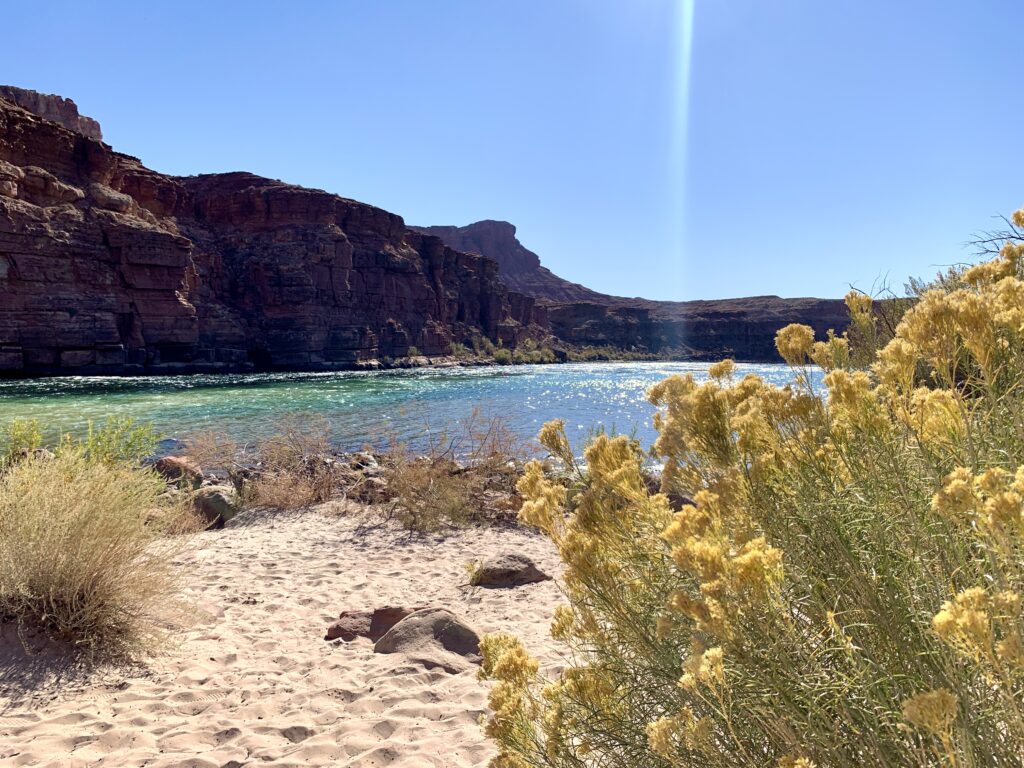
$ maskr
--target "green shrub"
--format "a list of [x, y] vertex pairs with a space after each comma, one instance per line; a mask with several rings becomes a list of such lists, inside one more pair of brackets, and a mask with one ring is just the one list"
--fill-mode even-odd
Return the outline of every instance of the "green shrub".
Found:
[[466, 360], [471, 358], [475, 355], [472, 350], [464, 344], [455, 342], [450, 343], [450, 352], [452, 356], [459, 360]]
[[532, 364], [553, 363], [557, 360], [554, 350], [547, 346], [540, 344], [536, 340], [528, 338], [523, 341], [520, 345], [516, 347], [513, 353], [513, 362], [517, 364]]
[[175, 610], [176, 579], [171, 561], [181, 542], [161, 535], [182, 520], [182, 510], [161, 499], [167, 484], [153, 472], [121, 461], [96, 461], [83, 450], [67, 447], [56, 456], [29, 456], [13, 464], [0, 478], [0, 618], [41, 630], [95, 656], [124, 656], [151, 651], [164, 636], [164, 623]]
[[0, 469], [21, 457], [38, 449], [42, 446], [42, 436], [38, 419], [17, 419], [10, 422], [3, 431], [4, 450], [0, 458]]
[[[130, 417], [110, 417], [97, 428], [90, 420], [87, 435], [80, 445], [90, 460], [109, 463], [125, 462], [136, 463], [155, 454], [160, 438], [151, 425], [138, 423]], [[77, 446], [77, 440], [70, 443]]]
[[500, 365], [510, 365], [513, 361], [513, 354], [508, 348], [499, 347], [494, 350], [493, 358], [495, 362]]
[[[547, 687], [520, 642], [506, 634], [484, 639], [484, 673], [495, 680], [487, 731], [501, 749], [494, 765], [623, 768], [642, 766], [991, 766], [1019, 764], [1024, 748], [1024, 465], [1024, 247], [1011, 241], [996, 260], [968, 270], [959, 285], [926, 291], [905, 315], [869, 370], [855, 369], [846, 337], [816, 341], [809, 326], [788, 326], [777, 335], [778, 350], [798, 374], [796, 384], [779, 389], [752, 375], [738, 379], [731, 361], [713, 365], [709, 382], [674, 376], [653, 388], [650, 400], [660, 408], [654, 454], [664, 461], [661, 493], [653, 493], [644, 478], [644, 456], [629, 438], [599, 436], [586, 448], [586, 465], [577, 465], [560, 424], [546, 425], [540, 439], [571, 480], [552, 481], [539, 463], [531, 463], [519, 485], [525, 499], [520, 517], [550, 535], [566, 565], [566, 605], [557, 610], [551, 633], [568, 644], [570, 664]], [[869, 348], [880, 333], [870, 299], [853, 294], [847, 299], [859, 337]], [[809, 364], [824, 368], [827, 398], [810, 386]]]
[[482, 357], [494, 357], [497, 348], [489, 338], [481, 335], [475, 335], [472, 341], [475, 354]]

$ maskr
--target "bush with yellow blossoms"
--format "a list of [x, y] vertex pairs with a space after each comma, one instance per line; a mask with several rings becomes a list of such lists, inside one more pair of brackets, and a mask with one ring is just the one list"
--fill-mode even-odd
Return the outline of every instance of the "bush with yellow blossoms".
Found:
[[[795, 370], [795, 383], [780, 389], [751, 374], [740, 378], [730, 361], [712, 365], [707, 382], [676, 375], [651, 389], [659, 435], [650, 452], [664, 464], [658, 488], [645, 473], [647, 454], [626, 437], [597, 436], [577, 463], [560, 423], [547, 424], [540, 437], [554, 462], [529, 464], [519, 486], [525, 500], [520, 517], [552, 538], [565, 564], [565, 603], [555, 614], [551, 633], [567, 645], [567, 667], [554, 679], [544, 680], [520, 640], [506, 634], [484, 640], [484, 676], [495, 680], [486, 729], [500, 750], [492, 765], [569, 767], [725, 766], [1012, 766], [1024, 764], [1024, 647], [1021, 605], [1024, 575], [1024, 245], [1009, 240], [996, 259], [967, 270], [958, 281], [923, 293], [889, 335], [876, 333], [871, 300], [860, 294], [847, 297], [859, 350], [875, 345], [871, 355], [852, 354], [847, 335], [817, 340], [809, 327], [790, 326], [778, 332], [778, 351]], [[824, 391], [812, 386], [811, 366], [824, 369]]]

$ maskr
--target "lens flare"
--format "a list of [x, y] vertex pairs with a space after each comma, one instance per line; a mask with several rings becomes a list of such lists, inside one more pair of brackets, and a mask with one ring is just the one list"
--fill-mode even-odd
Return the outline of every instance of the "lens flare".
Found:
[[687, 224], [687, 205], [688, 137], [691, 106], [690, 102], [692, 73], [695, 14], [695, 0], [680, 0], [676, 10], [675, 51], [674, 109], [673, 113], [671, 150], [673, 230], [674, 242], [675, 285], [681, 289], [684, 285], [684, 246]]

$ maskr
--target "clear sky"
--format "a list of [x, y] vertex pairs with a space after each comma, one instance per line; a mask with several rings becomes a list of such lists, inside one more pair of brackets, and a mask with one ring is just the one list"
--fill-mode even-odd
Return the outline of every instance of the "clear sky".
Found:
[[176, 174], [244, 170], [338, 193], [392, 210], [413, 224], [464, 224], [487, 217], [515, 222], [521, 240], [558, 274], [605, 292], [663, 299], [711, 298], [760, 294], [841, 296], [852, 283], [863, 289], [886, 277], [899, 287], [908, 275], [931, 275], [939, 266], [970, 259], [970, 236], [1024, 203], [1024, 123], [1019, 34], [1024, 25], [1024, 1], [1009, 0], [696, 0], [691, 27], [684, 0], [348, 0], [333, 2], [56, 2], [6, 2], [0, 82], [65, 95], [102, 123], [107, 141], [157, 170]]

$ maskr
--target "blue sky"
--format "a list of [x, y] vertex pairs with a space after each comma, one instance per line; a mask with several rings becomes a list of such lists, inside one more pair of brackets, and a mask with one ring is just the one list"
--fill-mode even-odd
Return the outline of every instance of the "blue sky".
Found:
[[414, 224], [462, 224], [488, 217], [516, 223], [520, 238], [557, 273], [601, 291], [663, 299], [713, 298], [761, 294], [837, 296], [887, 277], [894, 285], [972, 256], [964, 242], [1024, 202], [1021, 131], [1024, 119], [1017, 37], [1024, 24], [1024, 4], [1016, 0], [695, 0], [690, 67], [683, 66], [684, 0], [351, 0], [338, 2], [7, 3], [1, 82], [67, 95], [102, 123], [107, 141], [157, 170], [176, 174], [244, 170], [324, 189], [390, 209]]

